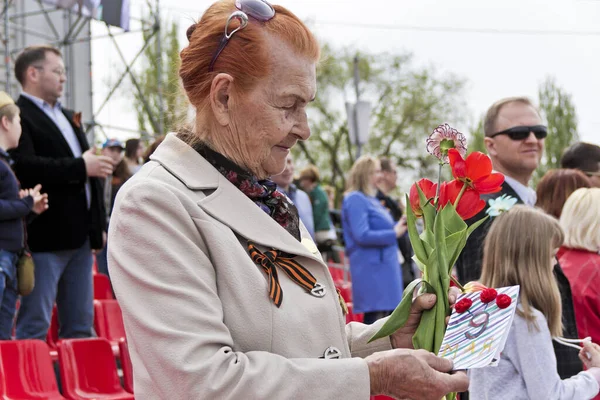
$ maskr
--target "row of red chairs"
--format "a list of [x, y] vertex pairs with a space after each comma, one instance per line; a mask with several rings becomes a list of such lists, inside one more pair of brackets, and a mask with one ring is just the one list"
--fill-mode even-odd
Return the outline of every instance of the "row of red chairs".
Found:
[[[111, 299], [107, 300], [94, 300], [94, 328], [98, 337], [105, 338], [112, 344], [114, 349], [116, 350], [118, 343], [126, 338], [125, 330], [123, 322], [121, 310], [117, 300]], [[54, 355], [59, 343], [59, 322], [58, 318], [57, 307], [54, 306], [50, 327], [47, 334], [46, 341], [51, 350], [53, 350], [52, 355]]]
[[131, 363], [127, 344], [124, 340], [119, 343], [121, 364], [123, 372], [124, 386], [121, 385], [111, 344], [108, 340], [101, 338], [91, 338], [87, 339], [63, 339], [58, 346], [58, 356], [62, 395], [59, 393], [52, 361], [46, 343], [38, 340], [0, 341], [0, 399], [5, 400], [31, 400], [36, 399], [57, 400], [61, 399], [80, 400], [134, 400]]

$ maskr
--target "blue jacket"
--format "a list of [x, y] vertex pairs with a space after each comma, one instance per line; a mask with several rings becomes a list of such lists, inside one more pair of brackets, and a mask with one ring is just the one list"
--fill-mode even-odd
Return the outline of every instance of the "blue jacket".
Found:
[[397, 238], [394, 229], [395, 224], [390, 214], [379, 202], [375, 197], [368, 196], [361, 192], [355, 191], [347, 194], [344, 198], [342, 206], [342, 223], [347, 255], [349, 259], [353, 292], [353, 306], [356, 313], [394, 310], [402, 298], [403, 285], [401, 271], [398, 256]]
[[24, 218], [30, 214], [33, 206], [33, 199], [30, 195], [22, 199], [19, 198], [19, 184], [9, 165], [11, 160], [6, 152], [0, 148], [0, 250], [4, 250], [17, 253], [24, 249], [25, 227]]

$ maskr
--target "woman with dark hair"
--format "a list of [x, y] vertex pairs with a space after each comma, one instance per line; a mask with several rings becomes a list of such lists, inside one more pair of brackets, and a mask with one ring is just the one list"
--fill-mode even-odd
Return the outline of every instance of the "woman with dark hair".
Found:
[[144, 146], [140, 139], [136, 138], [132, 138], [125, 142], [125, 153], [124, 160], [129, 169], [131, 175], [135, 174], [141, 167], [143, 163]]
[[310, 137], [306, 106], [316, 96], [316, 66], [321, 51], [314, 37], [302, 21], [282, 6], [272, 6], [264, 0], [224, 0], [214, 3], [188, 31], [189, 44], [181, 53], [180, 77], [191, 105], [197, 110], [193, 130], [168, 135], [150, 159], [119, 191], [110, 228], [109, 266], [122, 311], [133, 364], [136, 399], [368, 399], [371, 394], [386, 394], [401, 398], [439, 399], [449, 392], [465, 390], [469, 381], [463, 373], [449, 374], [453, 364], [428, 352], [409, 350], [422, 309], [433, 307], [434, 297], [422, 295], [416, 298], [408, 325], [388, 338], [366, 343], [381, 325], [345, 324], [344, 307], [322, 258], [300, 219], [296, 208], [269, 177], [283, 172], [289, 151], [297, 142]]
[[[579, 188], [592, 186], [588, 177], [580, 171], [573, 169], [552, 169], [545, 174], [537, 185], [536, 192], [537, 198], [536, 205], [548, 214], [558, 219], [561, 215], [563, 207], [568, 197]], [[568, 339], [575, 339], [579, 337], [574, 306], [572, 284], [565, 274], [561, 265], [557, 261], [554, 267], [554, 273], [561, 295], [562, 310], [563, 336]], [[578, 356], [577, 352], [574, 348], [566, 346], [553, 340], [553, 346], [557, 360], [558, 372], [562, 379], [568, 378], [583, 370], [583, 365]], [[559, 258], [563, 250], [561, 249], [556, 257]]]

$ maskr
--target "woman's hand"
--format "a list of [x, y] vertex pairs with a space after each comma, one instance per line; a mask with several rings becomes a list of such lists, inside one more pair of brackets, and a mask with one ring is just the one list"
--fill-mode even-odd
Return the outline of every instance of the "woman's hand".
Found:
[[399, 220], [394, 227], [395, 233], [396, 233], [396, 237], [400, 237], [406, 232], [407, 228], [406, 218], [407, 217], [403, 216]]
[[463, 372], [457, 372], [450, 374], [453, 365], [451, 361], [436, 356], [424, 350], [395, 349], [388, 351], [375, 353], [365, 358], [369, 368], [371, 391], [372, 396], [382, 394], [398, 398], [433, 400], [438, 400], [448, 393], [467, 391], [469, 384], [468, 376]]
[[600, 346], [592, 342], [586, 341], [583, 344], [583, 349], [579, 353], [579, 357], [588, 369], [594, 367], [600, 367]]
[[[411, 306], [409, 317], [405, 325], [390, 336], [392, 347], [396, 349], [398, 348], [413, 349], [412, 339], [418, 327], [421, 317], [422, 311], [430, 309], [435, 305], [436, 299], [435, 294], [421, 294], [414, 299]], [[448, 296], [450, 307], [454, 304], [459, 294], [461, 293], [459, 289], [455, 287], [451, 287], [448, 292]], [[447, 317], [446, 324], [448, 321], [449, 317]]]

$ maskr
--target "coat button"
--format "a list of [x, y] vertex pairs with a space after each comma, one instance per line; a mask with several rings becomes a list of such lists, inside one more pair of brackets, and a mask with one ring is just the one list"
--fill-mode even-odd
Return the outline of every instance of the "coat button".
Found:
[[323, 358], [326, 359], [339, 359], [341, 356], [341, 352], [338, 348], [334, 347], [328, 347], [325, 351], [323, 355]]
[[311, 294], [316, 297], [318, 297], [320, 298], [325, 296], [326, 292], [326, 288], [321, 284], [317, 282], [313, 288], [311, 290]]

